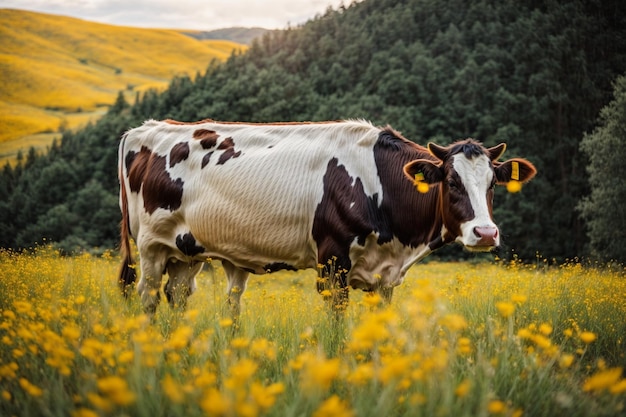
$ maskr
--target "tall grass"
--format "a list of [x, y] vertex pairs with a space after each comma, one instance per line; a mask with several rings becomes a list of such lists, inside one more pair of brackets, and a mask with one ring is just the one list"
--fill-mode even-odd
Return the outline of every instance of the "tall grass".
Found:
[[559, 266], [504, 264], [427, 263], [413, 267], [390, 307], [382, 307], [378, 296], [351, 291], [351, 303], [339, 321], [315, 291], [316, 272], [281, 273], [251, 278], [239, 320], [230, 319], [225, 302], [225, 277], [219, 265], [200, 274], [199, 287], [184, 313], [161, 304], [153, 323], [141, 312], [138, 297], [123, 301], [116, 284], [118, 260], [115, 256], [62, 258], [48, 247], [27, 255], [0, 252], [0, 415], [98, 416], [119, 415], [148, 416], [196, 415], [223, 416], [484, 416], [623, 415], [626, 395], [624, 336], [626, 332], [626, 285], [623, 268], [590, 268], [575, 264]]

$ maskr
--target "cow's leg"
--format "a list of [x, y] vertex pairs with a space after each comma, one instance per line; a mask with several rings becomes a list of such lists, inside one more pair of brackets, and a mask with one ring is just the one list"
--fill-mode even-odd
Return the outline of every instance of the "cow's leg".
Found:
[[165, 255], [162, 251], [156, 250], [153, 248], [140, 248], [140, 254], [141, 278], [137, 286], [137, 289], [140, 296], [144, 311], [148, 314], [153, 316], [160, 301], [160, 291], [162, 276], [164, 271], [166, 259]]
[[232, 315], [236, 318], [240, 313], [240, 300], [242, 295], [246, 288], [249, 272], [237, 267], [228, 261], [222, 261], [222, 264], [228, 279], [228, 302], [230, 306]]
[[169, 278], [164, 290], [168, 301], [171, 307], [179, 307], [185, 309], [188, 297], [196, 290], [196, 277], [201, 270], [203, 265], [201, 262], [186, 262], [170, 260], [166, 267]]

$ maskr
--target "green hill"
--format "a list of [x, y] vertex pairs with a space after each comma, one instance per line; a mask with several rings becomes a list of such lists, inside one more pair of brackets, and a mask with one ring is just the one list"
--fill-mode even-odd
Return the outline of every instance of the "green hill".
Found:
[[37, 139], [27, 135], [43, 134], [43, 144], [49, 144], [49, 134], [63, 128], [75, 128], [101, 116], [114, 101], [119, 91], [124, 91], [130, 101], [134, 101], [135, 94], [150, 88], [164, 89], [174, 76], [204, 71], [212, 59], [225, 60], [234, 49], [246, 50], [246, 46], [225, 40], [199, 40], [174, 30], [143, 29], [100, 24], [73, 18], [9, 9], [0, 9], [0, 105], [0, 157], [10, 154]]

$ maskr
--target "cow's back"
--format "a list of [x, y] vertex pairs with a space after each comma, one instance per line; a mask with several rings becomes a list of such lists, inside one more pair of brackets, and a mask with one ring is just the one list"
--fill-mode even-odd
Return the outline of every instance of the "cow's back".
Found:
[[372, 151], [380, 130], [365, 122], [349, 122], [271, 125], [206, 123], [184, 124], [150, 121], [126, 134], [120, 154], [124, 159], [125, 178], [128, 182], [130, 229], [137, 239], [151, 240], [172, 246], [172, 256], [181, 257], [181, 244], [188, 255], [229, 259], [239, 267], [261, 272], [271, 265], [284, 265], [296, 268], [314, 267], [317, 262], [317, 248], [311, 234], [314, 215], [324, 193], [324, 176], [331, 161], [344, 166], [350, 176], [359, 178], [367, 195], [382, 194]]

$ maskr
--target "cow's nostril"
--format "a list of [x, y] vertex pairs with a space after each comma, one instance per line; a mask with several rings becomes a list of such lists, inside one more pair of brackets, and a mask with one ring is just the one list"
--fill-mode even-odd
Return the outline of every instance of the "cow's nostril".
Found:
[[474, 227], [473, 232], [477, 238], [484, 239], [493, 239], [497, 238], [498, 234], [498, 228], [496, 227], [489, 226], [485, 227], [481, 227], [478, 226]]

